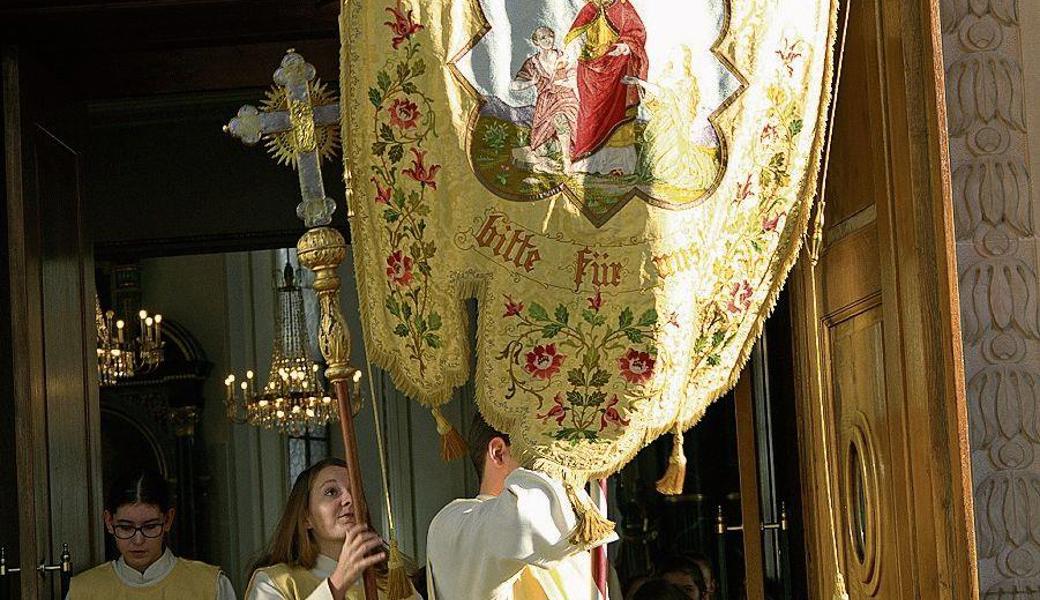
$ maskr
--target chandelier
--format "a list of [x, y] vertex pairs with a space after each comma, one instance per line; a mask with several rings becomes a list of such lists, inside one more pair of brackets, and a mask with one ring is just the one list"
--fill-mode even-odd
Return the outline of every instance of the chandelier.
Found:
[[[293, 435], [298, 435], [338, 419], [337, 406], [326, 392], [320, 365], [310, 358], [308, 339], [303, 304], [303, 294], [292, 266], [288, 261], [283, 272], [283, 285], [277, 288], [274, 336], [270, 369], [265, 382], [261, 387], [253, 370], [248, 370], [240, 381], [233, 373], [225, 378], [227, 416], [233, 423], [250, 425]], [[359, 385], [360, 372], [355, 372], [354, 385]]]
[[138, 312], [138, 324], [134, 332], [130, 332], [126, 322], [122, 319], [117, 319], [114, 310], [102, 311], [99, 298], [96, 294], [96, 312], [95, 316], [97, 336], [98, 376], [101, 386], [111, 386], [117, 384], [119, 380], [131, 378], [138, 372], [151, 372], [163, 361], [162, 314], [157, 314], [151, 317], [145, 309]]

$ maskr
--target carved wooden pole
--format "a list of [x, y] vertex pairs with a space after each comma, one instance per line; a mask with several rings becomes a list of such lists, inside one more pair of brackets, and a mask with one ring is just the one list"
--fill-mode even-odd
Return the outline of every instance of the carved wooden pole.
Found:
[[[338, 404], [352, 499], [357, 524], [369, 526], [369, 515], [358, 458], [358, 448], [354, 424], [354, 401], [350, 394], [352, 379], [356, 371], [349, 363], [350, 347], [350, 336], [340, 308], [339, 293], [341, 282], [336, 270], [346, 257], [346, 244], [342, 235], [335, 229], [328, 227], [315, 227], [306, 232], [299, 241], [297, 247], [300, 264], [313, 271], [316, 277], [313, 286], [319, 300], [321, 316], [319, 334], [319, 347], [328, 365], [326, 376], [333, 386]], [[366, 600], [378, 600], [378, 593], [375, 570], [371, 567], [365, 570], [363, 577]]]

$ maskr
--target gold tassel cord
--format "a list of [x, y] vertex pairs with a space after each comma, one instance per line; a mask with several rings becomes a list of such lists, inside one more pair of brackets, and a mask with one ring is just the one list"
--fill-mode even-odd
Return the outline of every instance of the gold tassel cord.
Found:
[[432, 407], [431, 412], [436, 422], [437, 431], [440, 435], [440, 449], [441, 457], [444, 462], [450, 462], [465, 456], [467, 449], [467, 444], [458, 431], [447, 419], [442, 413], [439, 407]]
[[593, 505], [590, 500], [580, 497], [572, 485], [566, 482], [565, 489], [571, 503], [578, 523], [569, 538], [570, 543], [578, 547], [587, 549], [597, 546], [614, 532], [614, 523], [604, 517], [597, 506]]
[[407, 562], [399, 549], [396, 538], [391, 538], [390, 543], [388, 584], [387, 593], [389, 600], [405, 600], [413, 596], [414, 590], [408, 572]]
[[829, 423], [826, 408], [819, 327], [818, 296], [816, 281], [816, 270], [822, 248], [826, 189], [826, 183], [838, 96], [848, 31], [850, 2], [845, 2], [842, 29], [838, 52], [838, 58], [833, 85], [832, 100], [827, 126], [823, 163], [819, 177], [820, 187], [818, 191], [813, 229], [807, 248], [810, 270], [810, 313], [812, 328], [811, 342], [818, 407], [823, 458], [825, 492], [834, 566], [834, 580], [833, 599], [838, 600], [850, 600], [842, 570], [837, 539], [835, 511], [831, 478], [830, 439]]
[[673, 447], [666, 472], [656, 484], [656, 489], [663, 495], [678, 495], [682, 493], [685, 481], [687, 461], [685, 455], [683, 445], [684, 438], [681, 427], [677, 422], [673, 435]]

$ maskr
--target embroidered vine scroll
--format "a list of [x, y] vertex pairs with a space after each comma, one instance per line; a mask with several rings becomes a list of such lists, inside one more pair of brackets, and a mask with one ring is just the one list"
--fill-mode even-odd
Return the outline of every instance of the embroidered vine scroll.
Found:
[[471, 351], [463, 299], [477, 297], [479, 309], [476, 361], [477, 403], [492, 425], [509, 432], [525, 463], [573, 482], [614, 472], [661, 433], [693, 426], [711, 402], [732, 387], [797, 255], [811, 211], [829, 93], [837, 0], [347, 0], [343, 21], [343, 108], [346, 169], [353, 187], [353, 244], [365, 338], [370, 358], [390, 371], [397, 386], [426, 405], [438, 406], [470, 376]]

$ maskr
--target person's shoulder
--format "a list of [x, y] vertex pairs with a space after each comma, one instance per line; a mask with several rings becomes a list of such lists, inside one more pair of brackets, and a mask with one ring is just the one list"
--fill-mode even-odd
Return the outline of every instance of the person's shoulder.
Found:
[[522, 468], [518, 468], [507, 477], [505, 483], [506, 488], [515, 491], [527, 490], [536, 491], [541, 491], [555, 495], [564, 495], [566, 491], [562, 483], [541, 472]]
[[178, 564], [190, 572], [198, 575], [215, 576], [222, 572], [222, 569], [218, 566], [213, 565], [200, 561], [177, 557]]

